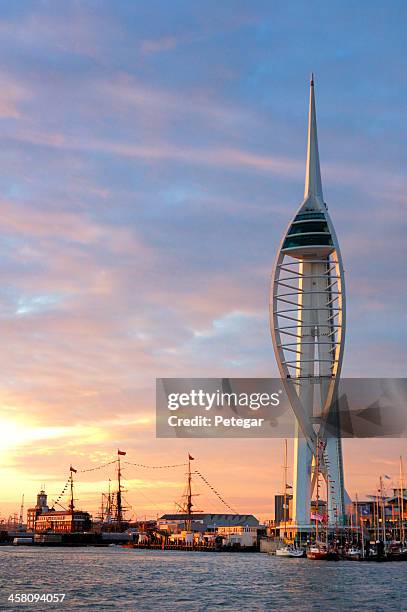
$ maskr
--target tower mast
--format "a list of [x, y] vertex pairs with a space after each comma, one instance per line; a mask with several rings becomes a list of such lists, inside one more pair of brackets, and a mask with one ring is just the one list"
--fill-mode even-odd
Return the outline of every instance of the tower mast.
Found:
[[307, 154], [304, 193], [304, 199], [311, 199], [318, 200], [320, 205], [324, 206], [320, 165], [318, 144], [316, 112], [314, 88], [314, 76], [312, 72], [310, 83], [309, 115], [308, 120], [308, 131]]

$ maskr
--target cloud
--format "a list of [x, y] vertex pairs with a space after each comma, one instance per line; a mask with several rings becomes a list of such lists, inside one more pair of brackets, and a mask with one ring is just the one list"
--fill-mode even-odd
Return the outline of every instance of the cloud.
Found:
[[230, 148], [197, 148], [160, 142], [139, 145], [98, 138], [92, 138], [82, 141], [59, 134], [35, 133], [24, 132], [20, 134], [16, 133], [13, 138], [23, 143], [81, 152], [101, 153], [144, 160], [148, 162], [172, 161], [195, 165], [206, 165], [214, 167], [224, 167], [236, 170], [247, 169], [284, 177], [297, 177], [303, 167], [303, 163], [298, 160], [270, 155], [266, 156], [258, 155], [248, 151]]
[[0, 20], [0, 32], [3, 39], [16, 46], [21, 50], [26, 49], [51, 49], [55, 52], [63, 52], [88, 57], [95, 59], [100, 58], [103, 47], [102, 33], [110, 37], [115, 33], [114, 20], [107, 20], [102, 15], [89, 11], [86, 7], [76, 4], [61, 10], [49, 10], [44, 7], [38, 6], [36, 10], [29, 10], [19, 14], [13, 15], [11, 10], [9, 17]]
[[[22, 131], [17, 130], [10, 134], [10, 139], [23, 144], [87, 154], [100, 154], [139, 160], [146, 164], [162, 164], [166, 162], [190, 165], [197, 167], [206, 166], [215, 170], [221, 168], [235, 172], [244, 171], [249, 174], [261, 174], [299, 181], [304, 173], [304, 160], [273, 154], [261, 154], [245, 149], [220, 145], [192, 147], [188, 144], [157, 140], [138, 144], [133, 142], [91, 136], [81, 139], [62, 132], [52, 132], [26, 129]], [[361, 162], [349, 164], [343, 163], [330, 163], [324, 162], [323, 173], [329, 183], [338, 186], [345, 184], [352, 186], [365, 193], [365, 197], [374, 194], [377, 198], [376, 189], [388, 186], [386, 197], [392, 202], [400, 200], [400, 194], [406, 186], [404, 177], [396, 172], [380, 170], [375, 171], [373, 167]], [[391, 195], [391, 185], [398, 185]], [[214, 114], [218, 117], [218, 111], [213, 110]], [[199, 108], [193, 112], [199, 113]], [[102, 190], [102, 195], [106, 193]]]
[[180, 38], [173, 36], [167, 36], [160, 38], [156, 39], [144, 40], [141, 43], [141, 49], [142, 53], [147, 54], [155, 53], [170, 50], [176, 47], [186, 39]]
[[29, 101], [32, 95], [28, 88], [10, 75], [3, 72], [0, 75], [0, 118], [5, 119], [20, 119], [23, 115], [22, 106]]

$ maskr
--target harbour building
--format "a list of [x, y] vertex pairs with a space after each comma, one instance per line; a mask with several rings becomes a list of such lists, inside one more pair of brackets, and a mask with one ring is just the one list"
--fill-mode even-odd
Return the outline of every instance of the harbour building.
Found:
[[74, 509], [62, 510], [56, 510], [48, 506], [46, 491], [42, 489], [37, 495], [37, 502], [35, 507], [27, 509], [27, 530], [36, 533], [50, 532], [55, 533], [82, 533], [90, 530], [92, 526], [91, 516], [88, 512]]
[[195, 512], [191, 515], [187, 513], [164, 514], [157, 522], [159, 529], [167, 530], [171, 532], [177, 532], [185, 529], [185, 524], [191, 521], [191, 531], [200, 532], [216, 531], [221, 528], [230, 528], [259, 527], [259, 521], [254, 515], [240, 514], [235, 514], [205, 513]]

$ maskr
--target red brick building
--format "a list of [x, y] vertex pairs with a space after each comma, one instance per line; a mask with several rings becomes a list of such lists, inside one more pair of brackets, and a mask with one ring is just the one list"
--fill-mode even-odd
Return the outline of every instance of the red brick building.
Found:
[[68, 533], [81, 532], [88, 531], [91, 527], [91, 516], [87, 511], [65, 510], [57, 511], [53, 508], [49, 508], [47, 504], [47, 495], [43, 489], [37, 496], [37, 503], [35, 507], [27, 510], [27, 530], [35, 532], [45, 532]]

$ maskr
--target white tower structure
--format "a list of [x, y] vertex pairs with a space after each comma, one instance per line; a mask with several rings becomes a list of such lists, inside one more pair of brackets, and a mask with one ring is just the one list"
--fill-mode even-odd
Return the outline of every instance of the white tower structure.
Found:
[[[270, 303], [270, 317], [273, 345], [281, 376], [296, 418], [294, 456], [293, 521], [299, 530], [309, 528], [310, 522], [311, 500], [317, 476], [314, 465], [319, 464], [319, 472], [327, 482], [328, 500], [328, 517], [330, 524], [341, 521], [344, 515], [344, 490], [341, 440], [336, 411], [336, 397], [343, 355], [345, 331], [345, 299], [344, 272], [337, 238], [323, 196], [318, 148], [313, 76], [311, 77], [310, 92], [307, 154], [304, 199], [289, 225], [281, 243], [274, 267]], [[327, 417], [332, 426], [326, 426]]]

